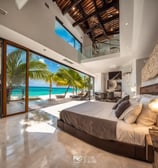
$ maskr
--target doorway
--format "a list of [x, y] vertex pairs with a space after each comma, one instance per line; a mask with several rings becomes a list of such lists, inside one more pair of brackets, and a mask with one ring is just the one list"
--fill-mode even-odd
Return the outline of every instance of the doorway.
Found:
[[7, 116], [26, 112], [27, 110], [27, 104], [28, 100], [27, 91], [28, 86], [27, 71], [28, 53], [27, 49], [21, 47], [17, 45], [15, 45], [7, 41], [4, 41], [4, 45], [3, 64], [3, 92], [2, 90], [3, 96], [2, 94], [3, 105], [2, 109], [3, 113], [2, 116]]

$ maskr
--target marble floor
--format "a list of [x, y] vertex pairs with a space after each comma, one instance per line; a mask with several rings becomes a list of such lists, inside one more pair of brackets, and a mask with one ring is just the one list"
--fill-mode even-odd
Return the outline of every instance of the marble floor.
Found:
[[[71, 100], [71, 98], [66, 98], [62, 99], [54, 99], [50, 100], [46, 99], [42, 100], [43, 99], [31, 100], [29, 102], [29, 110], [33, 110], [38, 109], [45, 107], [53, 106], [59, 104], [67, 102], [70, 102]], [[8, 103], [7, 104], [7, 115], [15, 114], [16, 113], [20, 113], [25, 111], [25, 102], [22, 100], [18, 100], [20, 101], [11, 101]]]
[[[152, 165], [147, 163], [112, 154], [108, 152], [101, 150], [82, 141], [64, 132], [56, 127], [56, 122], [58, 117], [59, 109], [53, 116], [52, 108], [48, 109], [43, 109], [30, 112], [27, 114], [22, 114], [6, 118], [0, 119], [0, 168], [135, 168], [152, 168]], [[49, 114], [49, 109], [51, 111]], [[58, 108], [60, 107], [58, 104]]]

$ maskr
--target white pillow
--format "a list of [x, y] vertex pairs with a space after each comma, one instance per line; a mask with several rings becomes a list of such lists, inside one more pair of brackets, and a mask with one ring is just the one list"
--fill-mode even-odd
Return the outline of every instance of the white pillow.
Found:
[[136, 107], [134, 106], [138, 106], [136, 105], [141, 104], [137, 102], [132, 100], [132, 102], [130, 98], [130, 101], [131, 105], [123, 112], [119, 118], [121, 120], [123, 120], [125, 116], [126, 115]]
[[144, 104], [142, 110], [142, 111], [137, 120], [136, 123], [142, 125], [147, 126], [151, 126], [155, 124], [157, 119], [157, 113], [152, 111], [148, 108], [148, 104]]
[[144, 104], [148, 104], [153, 98], [154, 100], [154, 97], [143, 97], [140, 99], [140, 103]]
[[144, 94], [145, 95], [141, 95], [140, 98], [139, 102], [144, 103], [142, 104], [147, 104], [148, 103], [152, 100], [156, 98], [158, 98], [158, 96], [156, 95]]
[[124, 121], [129, 124], [130, 124], [134, 123], [137, 119], [137, 118], [141, 112], [142, 108], [142, 104], [141, 103], [136, 105], [135, 105], [132, 110], [127, 113], [124, 117]]
[[133, 104], [131, 105], [123, 112], [119, 118], [121, 120], [123, 120], [126, 114], [127, 115], [132, 109], [133, 111], [134, 105]]

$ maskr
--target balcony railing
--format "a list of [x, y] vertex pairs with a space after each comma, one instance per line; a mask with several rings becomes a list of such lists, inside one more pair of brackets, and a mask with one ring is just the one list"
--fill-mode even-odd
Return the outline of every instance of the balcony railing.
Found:
[[88, 47], [83, 48], [82, 53], [79, 53], [79, 62], [82, 62], [82, 60], [91, 59], [91, 58], [95, 58], [107, 55], [111, 54], [118, 53], [120, 52], [120, 48], [118, 47], [108, 45], [104, 44], [99, 44], [99, 47], [95, 48], [91, 46], [86, 46]]
[[116, 53], [119, 53], [120, 51], [119, 39], [117, 36], [117, 40], [115, 37], [115, 39], [111, 39], [104, 42], [96, 43], [90, 46], [87, 46], [82, 49], [82, 53], [79, 53], [79, 62], [82, 62], [82, 60], [86, 60], [87, 58], [87, 60], [92, 58], [96, 58], [98, 57], [100, 58], [102, 56], [108, 55]]

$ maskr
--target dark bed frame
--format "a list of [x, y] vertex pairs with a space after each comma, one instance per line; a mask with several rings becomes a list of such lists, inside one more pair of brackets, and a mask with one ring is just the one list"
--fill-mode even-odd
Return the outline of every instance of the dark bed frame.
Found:
[[[68, 124], [59, 119], [57, 122], [58, 127], [65, 131], [66, 132], [88, 143], [106, 151], [120, 155], [128, 157], [135, 159], [149, 162], [153, 162], [154, 158], [153, 146], [148, 144], [147, 141], [145, 146], [130, 144], [118, 141], [110, 140], [106, 140], [98, 138], [88, 134], [83, 131], [79, 130]], [[152, 85], [143, 87], [140, 88], [140, 94], [154, 94], [154, 95], [158, 94], [158, 84], [156, 84]]]

